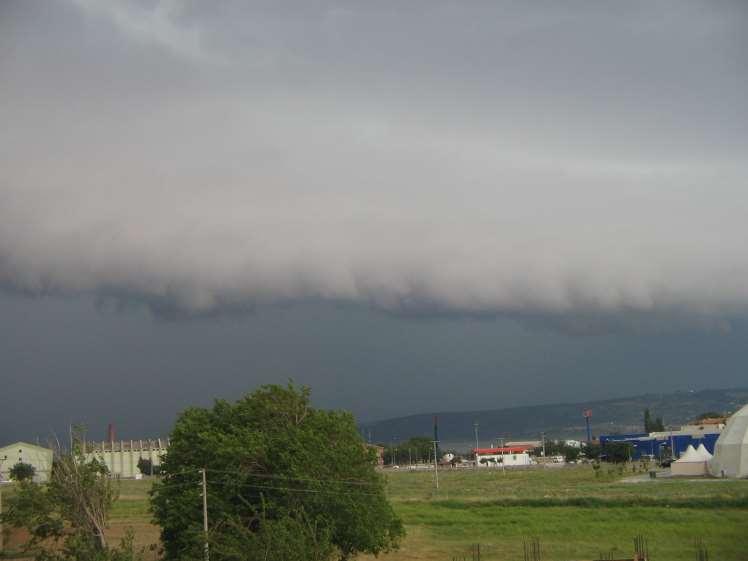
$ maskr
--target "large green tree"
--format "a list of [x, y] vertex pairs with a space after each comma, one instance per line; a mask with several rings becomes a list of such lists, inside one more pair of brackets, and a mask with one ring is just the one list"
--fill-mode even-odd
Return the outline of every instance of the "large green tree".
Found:
[[402, 524], [386, 500], [383, 477], [375, 471], [375, 452], [365, 447], [350, 413], [315, 409], [310, 406], [308, 388], [272, 386], [263, 387], [233, 403], [218, 399], [212, 408], [189, 408], [180, 415], [172, 432], [169, 451], [162, 464], [162, 481], [155, 484], [152, 493], [152, 505], [155, 519], [161, 525], [165, 559], [170, 560], [200, 559], [203, 554], [203, 521], [200, 470], [206, 469], [209, 536], [212, 560], [326, 560], [331, 558], [348, 559], [360, 552], [377, 554], [395, 547], [403, 532]]

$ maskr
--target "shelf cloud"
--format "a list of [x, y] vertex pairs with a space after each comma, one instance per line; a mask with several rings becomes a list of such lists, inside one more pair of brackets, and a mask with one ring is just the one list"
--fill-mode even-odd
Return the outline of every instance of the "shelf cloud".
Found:
[[625, 325], [664, 316], [714, 326], [748, 309], [748, 116], [747, 105], [748, 11], [742, 2], [707, 7], [702, 3], [589, 3], [537, 10], [525, 3], [414, 2], [406, 9], [387, 2], [305, 2], [280, 8], [273, 3], [111, 2], [9, 2], [0, 7], [0, 123], [0, 286], [33, 294], [94, 294], [104, 301], [141, 301], [161, 316], [180, 317], [248, 310], [260, 303], [306, 300], [354, 301], [399, 314], [501, 314], [566, 323], [584, 331], [602, 321]]

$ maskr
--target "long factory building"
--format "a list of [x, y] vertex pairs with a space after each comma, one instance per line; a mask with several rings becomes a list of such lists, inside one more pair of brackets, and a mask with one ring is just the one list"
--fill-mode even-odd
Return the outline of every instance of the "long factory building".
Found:
[[142, 458], [150, 461], [152, 466], [160, 466], [169, 446], [169, 439], [156, 438], [143, 440], [86, 442], [84, 455], [87, 461], [95, 458], [105, 464], [113, 476], [124, 478], [135, 478], [149, 473], [142, 474], [138, 466], [138, 462]]

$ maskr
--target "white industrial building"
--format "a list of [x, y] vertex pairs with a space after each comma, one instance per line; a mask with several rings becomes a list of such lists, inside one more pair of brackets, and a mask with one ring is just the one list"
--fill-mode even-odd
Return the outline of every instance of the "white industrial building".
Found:
[[34, 481], [41, 482], [47, 482], [50, 476], [53, 459], [53, 453], [51, 449], [40, 446], [20, 441], [0, 448], [0, 481], [8, 481], [10, 477], [9, 473], [11, 468], [18, 463], [23, 463], [31, 465], [35, 469]]
[[487, 448], [476, 448], [473, 450], [477, 467], [500, 467], [527, 466], [533, 464], [534, 461], [529, 454], [530, 447], [526, 446], [505, 446], [507, 447]]
[[150, 461], [153, 466], [160, 466], [169, 446], [169, 439], [158, 439], [119, 441], [86, 442], [84, 455], [87, 462], [95, 458], [106, 466], [112, 476], [124, 478], [136, 478], [143, 475], [138, 467], [138, 462], [142, 458]]

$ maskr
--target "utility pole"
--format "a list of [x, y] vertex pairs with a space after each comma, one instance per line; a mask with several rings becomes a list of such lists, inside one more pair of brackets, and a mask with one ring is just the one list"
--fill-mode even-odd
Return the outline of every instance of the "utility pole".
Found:
[[541, 432], [542, 448], [542, 455], [545, 460], [546, 453], [545, 442], [545, 436], [544, 432]]
[[475, 420], [473, 424], [474, 430], [475, 439], [475, 443], [476, 455], [478, 447], [479, 449], [478, 431], [479, 424], [477, 420]]
[[0, 488], [0, 555], [2, 555], [4, 550], [3, 534], [2, 519], [2, 488]]
[[433, 443], [434, 445], [434, 465], [435, 483], [435, 487], [438, 491], [439, 488], [438, 471], [437, 446], [437, 442], [435, 439]]
[[504, 443], [504, 438], [502, 437], [498, 440], [500, 440], [501, 455], [502, 463], [501, 461], [502, 469], [502, 474], [505, 475], [505, 470]]
[[201, 471], [202, 475], [202, 487], [203, 509], [203, 516], [204, 536], [205, 540], [204, 547], [204, 561], [209, 561], [208, 525], [207, 496], [207, 481], [206, 470], [204, 467]]
[[438, 477], [438, 459], [437, 455], [438, 435], [438, 419], [436, 414], [433, 419], [434, 423], [434, 438], [433, 442], [434, 446], [434, 463], [435, 483], [435, 487], [438, 491], [439, 486]]

